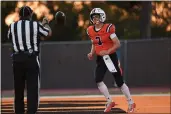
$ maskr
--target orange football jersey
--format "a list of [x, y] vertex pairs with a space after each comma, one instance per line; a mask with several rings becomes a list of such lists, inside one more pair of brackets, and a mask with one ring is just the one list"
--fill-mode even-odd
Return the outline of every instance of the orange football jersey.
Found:
[[[104, 24], [102, 28], [98, 31], [96, 31], [94, 26], [89, 26], [87, 29], [87, 33], [92, 41], [93, 41], [93, 43], [95, 47], [95, 51], [98, 56], [99, 54], [99, 52], [103, 50], [107, 50], [113, 46], [113, 43], [110, 37], [111, 34], [114, 33], [115, 33], [115, 26], [112, 24]], [[113, 53], [112, 51], [111, 53]]]

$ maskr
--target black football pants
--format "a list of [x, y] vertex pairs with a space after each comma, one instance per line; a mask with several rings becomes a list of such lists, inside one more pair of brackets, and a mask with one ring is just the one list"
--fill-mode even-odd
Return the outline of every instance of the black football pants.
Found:
[[[102, 56], [97, 56], [96, 63], [95, 75], [95, 79], [96, 83], [98, 83], [102, 81], [103, 81], [105, 74], [108, 69], [104, 61]], [[117, 55], [118, 54], [114, 53], [109, 55], [117, 71], [118, 72], [112, 73], [112, 74], [118, 87], [121, 87], [123, 84], [124, 83], [122, 74], [121, 73], [118, 63], [118, 60]]]
[[39, 63], [38, 56], [34, 55], [29, 55], [25, 54], [21, 53], [23, 54], [14, 54], [13, 57], [13, 64], [14, 82], [15, 100], [14, 99], [15, 114], [24, 114], [25, 110], [24, 109], [24, 94], [25, 84], [27, 88], [27, 114], [35, 114], [37, 111], [39, 104], [39, 96], [40, 80], [39, 69], [40, 65]]

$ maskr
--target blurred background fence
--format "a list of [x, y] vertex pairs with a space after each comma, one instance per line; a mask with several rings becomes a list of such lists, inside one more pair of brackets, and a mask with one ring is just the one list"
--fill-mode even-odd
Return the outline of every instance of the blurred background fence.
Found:
[[[122, 44], [121, 48], [117, 51], [124, 73], [124, 79], [128, 85], [133, 87], [144, 86], [171, 86], [170, 82], [171, 78], [171, 1], [98, 1], [2, 1], [0, 5], [1, 7], [1, 44], [2, 42], [1, 51], [1, 90], [8, 90], [13, 89], [13, 79], [11, 53], [11, 44], [7, 39], [8, 28], [11, 23], [19, 20], [19, 11], [22, 6], [26, 5], [32, 8], [34, 12], [33, 16], [33, 20], [40, 21], [40, 23], [45, 15], [50, 21], [50, 27], [52, 28], [53, 34], [51, 38], [47, 41], [41, 42], [41, 50], [40, 54], [41, 68], [41, 84], [42, 89], [46, 89], [91, 88], [96, 88], [96, 84], [94, 82], [94, 76], [95, 60], [91, 61], [87, 60], [87, 54], [90, 50], [91, 45], [85, 31], [90, 24], [89, 17], [90, 12], [93, 8], [98, 7], [102, 8], [105, 12], [107, 17], [106, 23], [113, 23], [116, 28], [116, 33]], [[66, 25], [62, 27], [55, 25], [54, 16], [57, 11], [63, 11], [66, 15]], [[114, 83], [112, 75], [108, 72], [106, 74], [105, 81], [109, 87], [113, 87]]]
[[[91, 61], [87, 60], [87, 54], [90, 50], [91, 45], [89, 41], [75, 41], [71, 42], [42, 42], [41, 45], [40, 59], [41, 63], [41, 89], [68, 89], [91, 88], [96, 88], [94, 81], [94, 76], [95, 60]], [[161, 39], [157, 39], [153, 40], [149, 39], [143, 40], [121, 40], [121, 48], [117, 51], [118, 55], [121, 62], [121, 65], [124, 71], [124, 78], [127, 84], [132, 87], [155, 86], [170, 86], [171, 74], [171, 39], [167, 38], [163, 38]], [[8, 90], [13, 89], [12, 61], [10, 57], [11, 53], [10, 49], [11, 45], [7, 43], [2, 45], [1, 64], [2, 65], [1, 74], [1, 90]], [[104, 80], [109, 87], [113, 87], [113, 78], [111, 74], [107, 72]]]

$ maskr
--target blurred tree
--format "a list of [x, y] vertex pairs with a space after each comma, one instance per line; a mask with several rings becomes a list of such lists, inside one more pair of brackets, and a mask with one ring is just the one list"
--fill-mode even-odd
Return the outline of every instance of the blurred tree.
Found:
[[[5, 20], [10, 14], [17, 13], [19, 9], [22, 5], [29, 5], [33, 8], [35, 12], [33, 19], [34, 20], [42, 21], [43, 16], [48, 16], [50, 20], [50, 26], [52, 27], [53, 35], [49, 41], [67, 41], [84, 40], [88, 40], [88, 37], [86, 35], [86, 29], [90, 24], [89, 19], [89, 15], [91, 10], [96, 7], [100, 7], [106, 12], [107, 18], [106, 23], [113, 23], [116, 27], [116, 32], [120, 39], [130, 39], [149, 38], [150, 36], [155, 38], [160, 37], [171, 37], [171, 3], [166, 1], [157, 2], [153, 2], [147, 1], [149, 2], [133, 1], [95, 1], [38, 1], [34, 2], [26, 1], [25, 2], [21, 1], [2, 1], [1, 4], [2, 11], [1, 16], [1, 37], [3, 42], [7, 35], [8, 27]], [[54, 17], [55, 13], [60, 10], [66, 14], [66, 26], [62, 27], [56, 26], [54, 23]], [[16, 15], [13, 15], [10, 17], [7, 18], [12, 20]], [[149, 33], [151, 29], [151, 34]], [[152, 13], [151, 11], [152, 8]]]
[[5, 23], [5, 17], [10, 13], [15, 11], [16, 3], [18, 1], [13, 1], [15, 2], [1, 2], [1, 42], [6, 42], [7, 41], [7, 37], [8, 27]]
[[142, 5], [140, 17], [140, 35], [141, 39], [147, 39], [151, 38], [151, 18], [152, 6], [151, 1], [142, 1], [142, 3], [141, 1]]
[[168, 37], [171, 38], [171, 2], [169, 1], [161, 2], [163, 1], [159, 1], [157, 2], [152, 2], [152, 21], [151, 19], [152, 23], [152, 37], [159, 38], [160, 36], [164, 37]]

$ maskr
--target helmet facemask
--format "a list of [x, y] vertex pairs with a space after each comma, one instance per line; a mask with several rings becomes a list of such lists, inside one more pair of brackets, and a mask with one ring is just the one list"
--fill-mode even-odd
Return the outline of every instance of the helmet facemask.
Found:
[[94, 24], [98, 24], [102, 22], [100, 14], [94, 14], [91, 16], [92, 20], [93, 25]]
[[95, 8], [91, 11], [90, 16], [90, 20], [93, 24], [93, 16], [95, 15], [99, 15], [100, 19], [99, 17], [99, 20], [102, 24], [106, 19], [106, 15], [104, 11], [100, 8]]

